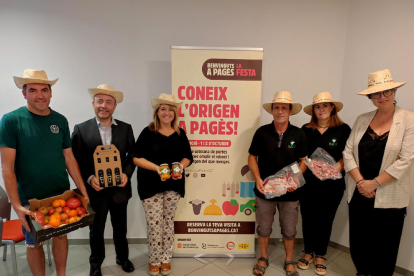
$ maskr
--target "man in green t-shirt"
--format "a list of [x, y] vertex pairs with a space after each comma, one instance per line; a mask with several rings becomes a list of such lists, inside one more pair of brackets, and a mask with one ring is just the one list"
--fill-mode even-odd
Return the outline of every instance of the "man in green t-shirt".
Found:
[[[37, 244], [30, 232], [30, 228], [24, 215], [31, 215], [31, 212], [24, 208], [22, 204], [33, 198], [42, 199], [61, 194], [66, 190], [71, 189], [67, 173], [69, 173], [84, 197], [88, 199], [87, 192], [77, 163], [72, 152], [70, 133], [67, 120], [64, 116], [49, 108], [50, 100], [52, 96], [51, 86], [59, 80], [48, 80], [46, 73], [42, 70], [26, 69], [23, 78], [13, 77], [18, 88], [22, 89], [22, 93], [28, 104], [4, 115], [0, 122], [0, 147], [4, 181], [7, 192], [13, 207], [23, 226], [22, 230], [26, 237], [27, 259], [33, 275], [45, 275], [45, 255], [41, 244]], [[68, 241], [66, 236], [54, 237], [52, 249], [55, 261], [57, 275], [65, 275], [66, 264], [68, 249]]]

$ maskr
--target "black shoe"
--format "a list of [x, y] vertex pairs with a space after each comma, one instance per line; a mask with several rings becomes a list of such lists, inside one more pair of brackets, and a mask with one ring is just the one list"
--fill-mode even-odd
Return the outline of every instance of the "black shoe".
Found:
[[95, 269], [91, 268], [90, 271], [90, 276], [102, 276], [101, 269], [99, 268]]
[[128, 272], [133, 272], [135, 270], [134, 266], [130, 260], [128, 260], [121, 262], [117, 257], [116, 259], [116, 264], [120, 265], [121, 266], [122, 266], [123, 271]]

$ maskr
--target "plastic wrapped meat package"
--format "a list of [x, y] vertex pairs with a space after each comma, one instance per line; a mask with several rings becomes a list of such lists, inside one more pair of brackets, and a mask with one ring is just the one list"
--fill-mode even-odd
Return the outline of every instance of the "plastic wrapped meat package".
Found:
[[270, 199], [275, 197], [279, 197], [287, 193], [288, 188], [292, 187], [296, 188], [300, 188], [302, 186], [306, 183], [302, 173], [297, 162], [295, 162], [278, 171], [277, 173], [271, 176], [267, 177], [264, 181], [264, 190], [266, 199]]
[[310, 158], [306, 159], [305, 163], [315, 176], [321, 180], [332, 179], [334, 180], [342, 178], [341, 172], [335, 167], [336, 163], [335, 159], [330, 155], [323, 149], [318, 147], [313, 153]]

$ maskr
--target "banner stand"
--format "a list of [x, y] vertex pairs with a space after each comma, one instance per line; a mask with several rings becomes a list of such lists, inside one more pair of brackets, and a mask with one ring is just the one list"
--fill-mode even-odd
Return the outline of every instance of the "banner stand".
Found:
[[185, 170], [186, 190], [185, 197], [179, 201], [174, 223], [175, 231], [173, 257], [193, 257], [204, 263], [203, 257], [229, 257], [228, 266], [235, 257], [255, 257], [255, 196], [253, 192], [255, 181], [247, 165], [248, 151], [253, 136], [259, 125], [261, 96], [263, 48], [192, 47], [178, 46], [171, 47], [172, 65], [172, 93], [182, 104], [178, 111], [179, 125], [186, 133], [190, 143], [194, 159], [194, 163]]

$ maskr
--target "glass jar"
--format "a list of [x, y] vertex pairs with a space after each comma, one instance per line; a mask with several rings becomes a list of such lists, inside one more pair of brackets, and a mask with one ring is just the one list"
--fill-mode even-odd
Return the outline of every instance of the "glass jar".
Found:
[[174, 162], [172, 165], [172, 177], [175, 178], [180, 178], [182, 173], [181, 168], [181, 164], [178, 162]]
[[161, 179], [165, 180], [170, 178], [171, 177], [170, 174], [170, 170], [168, 164], [161, 164], [160, 169], [161, 174], [160, 175]]

